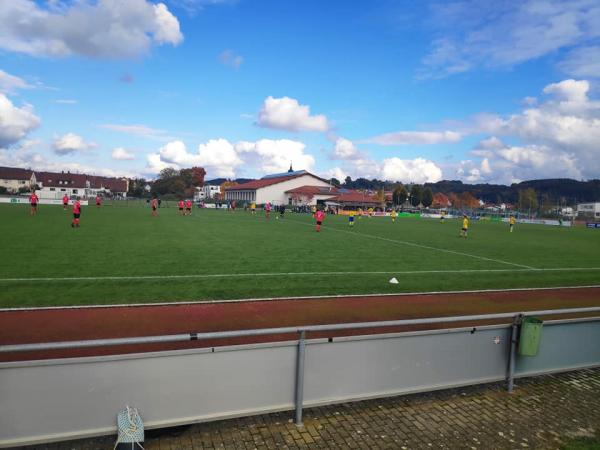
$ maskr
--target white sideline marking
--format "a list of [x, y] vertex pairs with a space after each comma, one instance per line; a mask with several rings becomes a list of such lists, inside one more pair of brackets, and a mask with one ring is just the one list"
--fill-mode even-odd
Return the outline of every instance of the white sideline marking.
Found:
[[403, 275], [436, 274], [485, 273], [503, 272], [512, 273], [550, 272], [557, 271], [593, 271], [600, 270], [600, 267], [580, 267], [578, 268], [544, 268], [538, 269], [534, 268], [514, 269], [472, 269], [438, 270], [394, 271], [346, 271], [324, 272], [284, 272], [262, 273], [237, 273], [203, 274], [159, 275], [107, 276], [63, 277], [42, 277], [20, 278], [0, 278], [0, 282], [33, 282], [70, 281], [94, 281], [107, 280], [111, 281], [130, 280], [175, 279], [198, 279], [248, 277], [305, 276], [335, 276], [358, 275], [375, 275], [392, 274]]
[[[419, 244], [407, 241], [397, 240], [381, 237], [379, 236], [352, 232], [328, 226], [322, 226], [322, 228], [326, 228], [332, 230], [349, 234], [355, 236], [369, 237], [369, 238], [381, 240], [397, 244], [412, 246], [432, 250], [444, 252], [478, 259], [482, 260], [495, 262], [532, 270], [540, 270], [530, 266], [524, 265], [505, 261], [456, 251]], [[286, 222], [292, 222], [304, 225], [312, 226], [314, 225], [290, 219]]]
[[309, 300], [314, 299], [333, 300], [341, 298], [349, 298], [400, 297], [413, 296], [470, 294], [485, 293], [531, 291], [535, 291], [589, 289], [595, 289], [600, 288], [600, 285], [586, 285], [582, 286], [534, 287], [521, 288], [491, 289], [456, 291], [442, 291], [379, 293], [355, 294], [339, 294], [312, 296], [278, 297], [230, 299], [230, 300], [223, 299], [167, 302], [139, 303], [111, 304], [85, 305], [69, 305], [57, 306], [35, 307], [0, 308], [0, 312], [47, 310], [74, 309], [109, 308], [124, 308], [137, 307], [191, 305], [204, 304], [235, 303], [268, 301], [291, 300]]

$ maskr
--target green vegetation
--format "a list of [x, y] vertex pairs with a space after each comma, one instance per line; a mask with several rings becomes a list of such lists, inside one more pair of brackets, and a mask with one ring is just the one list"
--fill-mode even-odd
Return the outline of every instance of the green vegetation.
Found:
[[600, 450], [600, 434], [597, 434], [596, 437], [585, 437], [574, 439], [562, 448], [565, 450]]
[[[288, 213], [284, 220], [266, 220], [262, 214], [195, 209], [191, 217], [180, 217], [174, 207], [161, 208], [159, 217], [152, 218], [145, 202], [134, 203], [115, 202], [115, 206], [83, 207], [81, 229], [70, 228], [71, 213], [58, 206], [41, 205], [38, 216], [30, 218], [27, 205], [0, 205], [0, 306], [7, 307], [123, 303], [286, 296], [464, 290], [499, 288], [593, 285], [600, 281], [600, 231], [581, 228], [563, 228], [520, 224], [512, 234], [504, 223], [471, 222], [468, 239], [458, 239], [459, 222], [400, 217], [394, 225], [389, 218], [361, 218], [351, 231], [344, 216], [327, 216], [322, 233], [315, 233], [311, 216]], [[401, 282], [396, 285], [387, 283], [392, 276]]]

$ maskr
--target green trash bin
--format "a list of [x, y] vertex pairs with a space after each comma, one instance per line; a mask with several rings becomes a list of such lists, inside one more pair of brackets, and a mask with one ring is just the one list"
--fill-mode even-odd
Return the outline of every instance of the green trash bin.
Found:
[[520, 333], [518, 353], [522, 356], [536, 356], [538, 352], [541, 339], [541, 336], [543, 321], [534, 317], [526, 317], [522, 320]]

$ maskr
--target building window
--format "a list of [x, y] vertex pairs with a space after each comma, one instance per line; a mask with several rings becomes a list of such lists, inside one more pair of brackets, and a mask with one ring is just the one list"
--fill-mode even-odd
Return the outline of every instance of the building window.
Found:
[[78, 192], [78, 190], [77, 189], [73, 189], [73, 194], [77, 194]]
[[50, 188], [50, 191], [55, 191], [55, 188]]
[[60, 189], [61, 192], [65, 192], [67, 190], [63, 188]]

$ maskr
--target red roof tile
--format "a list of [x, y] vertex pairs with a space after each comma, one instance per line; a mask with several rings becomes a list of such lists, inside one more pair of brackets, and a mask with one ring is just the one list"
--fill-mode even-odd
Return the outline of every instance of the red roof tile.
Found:
[[324, 186], [309, 186], [307, 185], [288, 190], [284, 192], [289, 194], [310, 195], [329, 195], [333, 196], [338, 194], [338, 189], [334, 187]]
[[226, 191], [231, 190], [254, 190], [262, 188], [276, 184], [296, 178], [307, 175], [311, 176], [315, 178], [321, 179], [313, 175], [304, 171], [304, 173], [297, 173], [285, 176], [266, 178], [255, 180], [249, 182], [228, 187], [225, 188]]
[[5, 167], [0, 167], [0, 179], [15, 180], [31, 180], [32, 170], [17, 168]]

